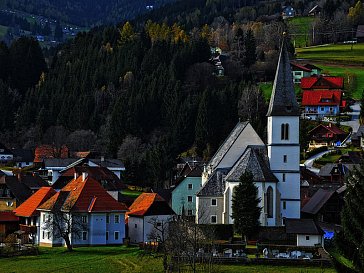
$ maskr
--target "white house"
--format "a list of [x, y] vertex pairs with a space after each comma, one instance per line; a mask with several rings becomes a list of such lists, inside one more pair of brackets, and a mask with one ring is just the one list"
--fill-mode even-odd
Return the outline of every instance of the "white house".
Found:
[[0, 164], [2, 163], [6, 163], [12, 161], [13, 161], [13, 153], [2, 144], [0, 142]]
[[254, 183], [258, 190], [258, 197], [262, 199], [259, 205], [263, 208], [260, 217], [261, 226], [283, 226], [286, 218], [300, 218], [300, 178], [299, 159], [300, 155], [299, 132], [299, 109], [295, 95], [290, 64], [285, 42], [283, 42], [280, 54], [271, 98], [267, 115], [268, 119], [268, 129], [267, 144], [264, 144], [249, 122], [239, 122], [225, 141], [210, 161], [202, 176], [202, 189], [197, 193], [196, 204], [197, 216], [195, 220], [199, 223], [224, 224], [232, 224], [231, 211], [234, 187], [238, 185], [240, 176], [247, 171], [252, 172]]
[[134, 244], [142, 242], [147, 242], [156, 240], [157, 237], [161, 235], [155, 227], [156, 226], [166, 226], [173, 218], [175, 214], [166, 201], [162, 197], [155, 193], [142, 193], [133, 203], [129, 208], [129, 211], [126, 216], [127, 217], [128, 231], [128, 237], [130, 238], [130, 242]]
[[296, 245], [299, 246], [308, 246], [306, 247], [323, 246], [324, 241], [323, 238], [324, 231], [311, 219], [286, 219], [286, 232], [288, 235], [292, 235], [296, 237]]
[[85, 173], [74, 179], [58, 192], [36, 209], [40, 212], [40, 218], [39, 245], [44, 246], [63, 246], [65, 243], [63, 239], [56, 235], [56, 232], [49, 229], [49, 223], [55, 224], [55, 215], [62, 213], [71, 217], [73, 222], [72, 230], [79, 230], [71, 234], [70, 239], [73, 246], [115, 245], [121, 245], [125, 236], [125, 214], [128, 208], [123, 204], [118, 202], [108, 194], [98, 182]]

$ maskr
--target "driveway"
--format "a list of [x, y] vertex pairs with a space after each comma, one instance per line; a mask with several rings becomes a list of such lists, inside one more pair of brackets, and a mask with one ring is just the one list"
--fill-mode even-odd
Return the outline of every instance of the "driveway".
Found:
[[360, 102], [356, 102], [351, 106], [349, 107], [353, 110], [352, 112], [348, 112], [347, 115], [351, 116], [351, 121], [343, 122], [340, 123], [343, 125], [344, 125], [352, 127], [353, 131], [353, 132], [357, 132], [360, 125], [359, 122], [360, 106]]
[[320, 169], [313, 167], [313, 164], [315, 160], [320, 158], [324, 155], [331, 152], [331, 150], [327, 150], [329, 151], [324, 151], [312, 156], [313, 157], [308, 158], [304, 163], [307, 169], [317, 174], [319, 173]]

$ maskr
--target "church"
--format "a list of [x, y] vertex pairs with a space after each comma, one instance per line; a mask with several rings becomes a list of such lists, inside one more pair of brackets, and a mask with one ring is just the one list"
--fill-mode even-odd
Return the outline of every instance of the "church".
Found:
[[290, 63], [285, 41], [282, 42], [271, 98], [267, 114], [268, 123], [267, 128], [267, 144], [263, 142], [249, 122], [239, 122], [217, 151], [205, 168], [202, 177], [202, 186], [196, 197], [196, 222], [200, 224], [233, 224], [232, 213], [232, 196], [242, 174], [248, 171], [252, 172], [254, 183], [258, 190], [258, 196], [261, 200], [259, 206], [261, 207], [260, 224], [264, 226], [280, 226], [285, 224], [285, 219], [291, 218], [296, 219], [300, 218], [300, 173], [299, 108], [295, 94]]

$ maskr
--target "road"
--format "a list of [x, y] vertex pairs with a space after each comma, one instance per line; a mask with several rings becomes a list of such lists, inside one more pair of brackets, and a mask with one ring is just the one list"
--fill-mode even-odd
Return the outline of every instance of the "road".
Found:
[[352, 116], [352, 117], [351, 121], [343, 122], [340, 123], [343, 125], [344, 125], [352, 127], [353, 131], [353, 132], [357, 132], [360, 125], [359, 122], [360, 106], [360, 102], [356, 102], [356, 103], [349, 107], [353, 110], [352, 112], [348, 112], [347, 115]]
[[319, 173], [320, 169], [313, 167], [313, 164], [315, 160], [320, 158], [324, 155], [331, 152], [331, 150], [329, 151], [324, 151], [319, 153], [315, 155], [314, 155], [305, 161], [304, 164], [308, 170], [309, 170], [317, 174]]

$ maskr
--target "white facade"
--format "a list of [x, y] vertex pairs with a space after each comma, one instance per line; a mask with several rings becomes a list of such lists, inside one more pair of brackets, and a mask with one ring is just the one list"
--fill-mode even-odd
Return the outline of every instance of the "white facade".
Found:
[[[299, 167], [300, 161], [299, 130], [299, 117], [295, 116], [268, 116], [268, 154], [271, 170], [275, 175], [279, 181], [277, 186], [280, 193], [280, 203], [281, 218], [300, 218], [300, 171]], [[288, 135], [283, 137], [282, 134], [282, 126], [285, 126], [288, 125]]]
[[309, 235], [297, 234], [297, 246], [303, 246], [314, 247], [314, 246], [319, 244], [319, 245], [323, 246], [323, 244], [322, 235]]
[[[72, 245], [76, 246], [115, 245], [122, 245], [125, 237], [125, 217], [124, 213], [81, 213], [76, 215], [79, 217], [86, 216], [85, 230], [80, 233], [79, 236], [72, 236], [71, 241]], [[48, 212], [42, 210], [40, 216], [39, 241], [39, 245], [44, 246], [65, 246], [65, 243], [63, 239], [54, 237], [51, 231], [46, 228], [44, 223], [52, 215]]]
[[167, 225], [172, 220], [173, 216], [171, 215], [152, 215], [148, 216], [140, 217], [129, 215], [128, 218], [128, 228], [130, 243], [137, 244], [143, 242], [147, 242], [154, 241], [157, 236], [161, 236], [160, 232], [157, 231], [154, 226], [154, 223], [162, 225]]

